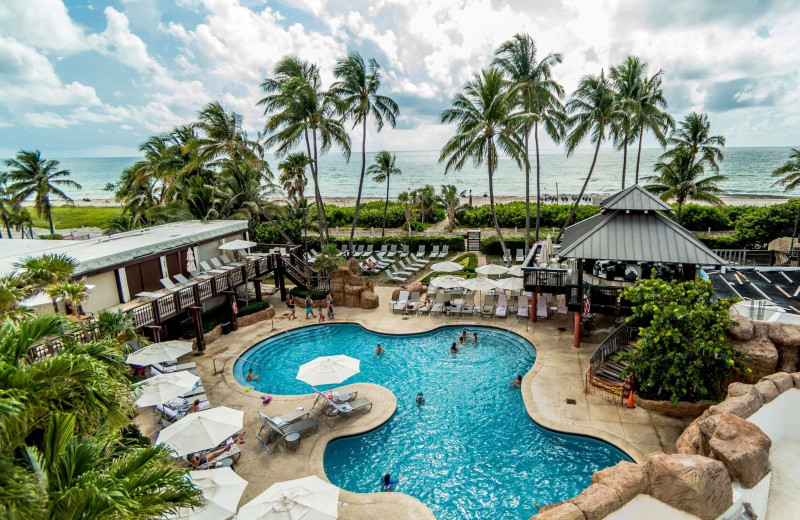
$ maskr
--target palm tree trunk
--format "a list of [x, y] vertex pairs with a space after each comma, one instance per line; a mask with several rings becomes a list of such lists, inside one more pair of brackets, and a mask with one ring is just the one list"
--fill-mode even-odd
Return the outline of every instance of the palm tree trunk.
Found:
[[628, 137], [626, 134], [625, 141], [623, 147], [623, 156], [622, 179], [622, 189], [625, 189], [626, 174], [627, 160], [628, 142]]
[[530, 131], [526, 132], [524, 137], [525, 153], [525, 227], [524, 248], [526, 252], [529, 250], [530, 244], [530, 178], [529, 146], [529, 139]]
[[385, 235], [386, 222], [388, 206], [389, 189], [390, 181], [390, 174], [387, 174], [387, 186], [386, 193], [384, 210], [381, 236], [384, 237]]
[[[493, 187], [493, 167], [491, 155], [487, 161], [489, 177], [489, 191], [491, 211], [496, 231], [501, 247], [503, 259], [504, 263], [508, 262], [510, 266], [510, 259], [508, 252], [499, 224], [496, 212], [495, 205]], [[492, 150], [492, 141], [491, 137], [488, 137], [487, 149]]]
[[314, 167], [313, 171], [315, 184], [315, 195], [318, 205], [318, 216], [320, 228], [319, 232], [320, 236], [321, 245], [322, 247], [323, 236], [325, 243], [329, 243], [330, 239], [328, 226], [324, 204], [321, 196], [321, 192], [319, 186], [318, 157], [316, 133], [316, 129], [312, 130], [313, 144], [313, 155]]
[[[323, 241], [323, 220], [321, 198], [318, 183], [317, 171], [315, 161], [315, 154], [312, 155], [310, 140], [309, 138], [307, 128], [304, 131], [310, 170], [314, 181], [314, 196], [317, 207], [317, 215], [321, 246]], [[316, 150], [316, 141], [315, 143], [315, 152]]]
[[800, 203], [798, 209], [789, 246], [789, 264], [791, 267], [792, 255], [794, 249], [795, 249], [794, 245], [796, 240], [798, 227], [798, 223], [800, 223]]
[[348, 246], [348, 251], [352, 251], [353, 245], [354, 234], [357, 223], [358, 215], [360, 207], [360, 201], [362, 193], [365, 171], [366, 157], [365, 146], [366, 140], [367, 120], [366, 115], [363, 119], [362, 131], [363, 129], [362, 138], [362, 164], [359, 182], [359, 186], [355, 205], [353, 221]]
[[[538, 137], [538, 121], [534, 125], [534, 132], [536, 152], [537, 173], [536, 182], [537, 195], [536, 210], [535, 237], [535, 241], [539, 242], [540, 222], [540, 199], [541, 195], [540, 190], [540, 161]], [[526, 248], [526, 255], [528, 251]]]
[[592, 163], [591, 164], [589, 172], [576, 201], [571, 210], [565, 223], [559, 233], [554, 243], [559, 243], [565, 229], [571, 224], [576, 212], [578, 206], [591, 178], [596, 162], [602, 140], [598, 139]]
[[49, 222], [50, 230], [51, 235], [55, 234], [54, 224], [53, 222], [51, 208], [49, 201], [49, 196], [45, 195], [45, 203], [44, 205], [46, 214]]
[[642, 145], [643, 129], [639, 137], [638, 149], [637, 156], [636, 166], [635, 179], [635, 183], [638, 184], [639, 180], [639, 173], [640, 159], [642, 147]]

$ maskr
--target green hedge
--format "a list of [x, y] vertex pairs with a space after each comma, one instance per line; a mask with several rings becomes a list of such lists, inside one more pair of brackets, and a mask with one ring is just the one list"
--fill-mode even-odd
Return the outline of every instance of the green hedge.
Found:
[[[419, 245], [425, 245], [427, 253], [429, 254], [433, 245], [448, 245], [451, 253], [465, 251], [464, 237], [460, 236], [389, 236], [386, 237], [358, 237], [354, 238], [354, 245], [367, 245], [372, 244], [376, 252], [384, 244], [390, 245], [395, 244], [400, 248], [404, 245], [409, 245], [411, 252], [416, 253]], [[340, 249], [342, 245], [348, 243], [349, 237], [331, 237], [331, 242]], [[319, 250], [319, 240], [308, 240], [308, 247]]]
[[[228, 305], [224, 304], [202, 315], [203, 323], [203, 331], [205, 335], [219, 325], [230, 321], [227, 306]], [[254, 301], [238, 308], [237, 317], [242, 317], [269, 308], [269, 303], [265, 301], [260, 302]], [[185, 338], [192, 339], [196, 337], [194, 324], [190, 322], [183, 325], [181, 329], [181, 335]]]
[[[499, 225], [504, 228], [525, 228], [525, 202], [519, 201], [517, 202], [495, 204]], [[565, 223], [571, 209], [572, 204], [542, 204], [540, 214], [540, 226], [545, 228], [552, 227], [561, 228]], [[459, 220], [463, 226], [472, 227], [494, 227], [490, 204], [485, 205], [468, 208], [465, 213]], [[575, 223], [600, 213], [599, 206], [589, 205], [581, 205], [576, 209]], [[535, 226], [535, 205], [531, 205], [531, 225]]]
[[745, 247], [737, 235], [717, 235], [695, 234], [696, 237], [707, 246], [712, 249], [740, 249]]
[[[685, 204], [682, 210], [681, 225], [690, 230], [695, 231], [706, 231], [710, 228], [713, 231], [731, 229], [732, 225], [728, 214], [725, 208], [720, 208], [695, 204]], [[677, 204], [672, 204], [673, 209], [677, 212]]]
[[[360, 204], [358, 227], [381, 227], [383, 223], [384, 201], [374, 201]], [[355, 208], [326, 204], [325, 209], [329, 227], [342, 226], [351, 227]], [[406, 226], [405, 214], [402, 203], [389, 202], [387, 207], [386, 226], [390, 228], [401, 228]], [[442, 221], [445, 217], [445, 211], [440, 208], [435, 208], [426, 215], [426, 223]], [[309, 220], [316, 221], [317, 217], [316, 206], [310, 212]]]
[[[502, 249], [499, 240], [496, 236], [491, 236], [482, 239], [480, 249], [484, 254], [491, 255], [502, 256]], [[506, 247], [510, 250], [513, 259], [516, 253], [516, 249], [524, 249], [524, 238], [512, 237], [504, 237], [505, 239]]]
[[461, 263], [465, 258], [469, 260], [465, 269], [467, 271], [474, 271], [477, 267], [478, 262], [477, 257], [474, 253], [468, 253], [461, 255], [456, 258], [452, 261], [456, 263]]

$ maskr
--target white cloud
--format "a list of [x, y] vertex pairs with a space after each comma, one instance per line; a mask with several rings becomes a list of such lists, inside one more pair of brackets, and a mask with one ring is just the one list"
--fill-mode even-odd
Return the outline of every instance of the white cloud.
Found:
[[64, 3], [60, 0], [10, 0], [0, 2], [0, 34], [13, 37], [24, 43], [35, 46], [41, 49], [62, 52], [79, 52], [87, 49], [84, 32], [82, 28], [72, 20]]
[[43, 128], [53, 128], [51, 127], [65, 128], [70, 125], [70, 122], [61, 116], [52, 112], [40, 112], [38, 113], [27, 113], [23, 114], [23, 119], [32, 126]]

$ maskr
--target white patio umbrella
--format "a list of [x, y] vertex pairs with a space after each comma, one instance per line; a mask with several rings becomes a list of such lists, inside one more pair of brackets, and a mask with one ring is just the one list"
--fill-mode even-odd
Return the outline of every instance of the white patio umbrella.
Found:
[[507, 290], [518, 290], [523, 289], [524, 285], [523, 280], [517, 277], [511, 277], [507, 278], [504, 278], [497, 281], [497, 288]]
[[147, 366], [156, 363], [176, 359], [192, 351], [192, 342], [172, 340], [152, 344], [137, 351], [129, 355], [125, 361], [129, 364], [143, 366]]
[[360, 372], [360, 360], [344, 355], [335, 355], [317, 358], [300, 366], [296, 378], [312, 386], [338, 384]]
[[464, 278], [449, 275], [434, 278], [430, 280], [430, 286], [439, 288], [448, 289], [456, 288], [457, 287], [461, 287], [465, 280]]
[[523, 274], [521, 266], [517, 265], [517, 266], [510, 267], [506, 273], [506, 275], [518, 277], [521, 277]]
[[508, 268], [495, 264], [488, 264], [483, 266], [476, 268], [476, 273], [480, 274], [489, 275], [499, 275], [507, 273]]
[[540, 257], [539, 262], [549, 264], [550, 259], [555, 253], [552, 242], [551, 236], [548, 234], [546, 238], [543, 242], [540, 251]]
[[443, 272], [447, 273], [459, 271], [463, 270], [464, 266], [458, 263], [454, 262], [446, 261], [433, 264], [431, 268], [433, 272]]
[[461, 285], [462, 288], [469, 289], [475, 291], [480, 291], [493, 289], [499, 287], [498, 282], [484, 277], [477, 277], [471, 279], [465, 280]]
[[339, 488], [313, 475], [308, 477], [277, 483], [240, 508], [238, 515], [238, 520], [329, 520], [338, 519], [338, 512]]
[[242, 429], [244, 412], [223, 406], [222, 406], [189, 414], [164, 429], [159, 433], [156, 444], [163, 443], [173, 450], [178, 457], [191, 453], [215, 447], [228, 437]]
[[148, 379], [137, 385], [137, 390], [142, 390], [135, 402], [138, 407], [156, 406], [166, 402], [193, 389], [199, 381], [199, 377], [190, 373], [189, 371], [182, 371], [178, 372], [168, 373], [158, 375]]
[[186, 269], [190, 272], [197, 271], [197, 264], [193, 249], [192, 247], [187, 250], [186, 265]]
[[203, 504], [196, 508], [179, 508], [177, 515], [169, 517], [171, 518], [199, 520], [226, 520], [235, 514], [242, 494], [249, 483], [235, 473], [231, 467], [222, 467], [207, 470], [191, 471], [189, 476], [193, 484], [201, 490]]
[[240, 250], [249, 248], [257, 246], [258, 244], [254, 242], [238, 239], [228, 242], [227, 242], [219, 246], [219, 250]]

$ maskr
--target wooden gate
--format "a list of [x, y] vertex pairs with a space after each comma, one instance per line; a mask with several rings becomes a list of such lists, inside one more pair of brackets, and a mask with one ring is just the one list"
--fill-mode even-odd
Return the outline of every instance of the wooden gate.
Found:
[[480, 242], [481, 234], [480, 230], [469, 230], [467, 233], [467, 251], [472, 252], [480, 252]]

